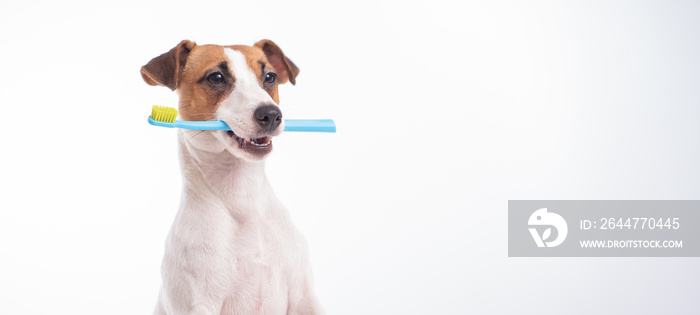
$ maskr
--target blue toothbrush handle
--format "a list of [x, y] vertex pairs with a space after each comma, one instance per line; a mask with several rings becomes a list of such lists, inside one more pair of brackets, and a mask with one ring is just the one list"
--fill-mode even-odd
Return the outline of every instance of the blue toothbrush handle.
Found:
[[[324, 132], [335, 133], [336, 129], [335, 122], [331, 119], [285, 119], [285, 126], [284, 131], [297, 132]], [[224, 121], [185, 121], [177, 120], [173, 123], [162, 122], [154, 120], [149, 116], [148, 120], [149, 124], [157, 126], [172, 128], [179, 128], [193, 130], [230, 130], [230, 127]]]
[[285, 119], [285, 124], [284, 131], [297, 132], [321, 132], [336, 133], [336, 125], [332, 119]]

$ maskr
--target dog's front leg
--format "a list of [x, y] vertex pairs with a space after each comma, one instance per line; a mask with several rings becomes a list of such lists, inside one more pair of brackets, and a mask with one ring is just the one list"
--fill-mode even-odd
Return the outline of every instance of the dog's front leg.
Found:
[[[163, 285], [160, 299], [166, 314], [170, 315], [191, 314], [201, 315], [220, 314], [223, 305], [224, 295], [228, 291], [225, 285], [226, 274], [211, 263], [217, 259], [202, 253], [194, 253], [190, 250], [193, 255], [187, 258], [181, 257], [182, 261], [175, 262], [168, 258], [164, 261], [163, 272]], [[209, 263], [200, 263], [204, 260]]]
[[235, 258], [230, 255], [230, 246], [225, 240], [230, 237], [233, 230], [232, 223], [224, 215], [216, 216], [223, 210], [210, 203], [205, 209], [201, 207], [202, 203], [198, 203], [199, 208], [195, 208], [186, 202], [179, 213], [168, 237], [162, 268], [162, 275], [163, 283], [161, 297], [167, 315], [192, 314], [220, 314], [225, 296], [230, 293], [230, 286], [232, 274], [236, 264]]
[[227, 292], [221, 280], [222, 276], [213, 271], [206, 266], [194, 267], [198, 264], [189, 264], [186, 269], [183, 265], [172, 266], [169, 268], [163, 267], [163, 286], [160, 299], [166, 314], [171, 315], [207, 315], [220, 314], [222, 307], [224, 298], [223, 293]]

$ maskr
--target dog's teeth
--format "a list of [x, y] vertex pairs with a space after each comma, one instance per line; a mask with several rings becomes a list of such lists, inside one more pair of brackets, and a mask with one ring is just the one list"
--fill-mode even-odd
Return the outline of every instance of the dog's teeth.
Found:
[[256, 146], [262, 147], [267, 146], [270, 144], [270, 137], [260, 137], [262, 138], [247, 139], [248, 142]]

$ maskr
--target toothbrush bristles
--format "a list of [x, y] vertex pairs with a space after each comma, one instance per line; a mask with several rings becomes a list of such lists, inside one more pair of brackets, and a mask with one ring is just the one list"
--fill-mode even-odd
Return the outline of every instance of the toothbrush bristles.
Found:
[[152, 111], [151, 117], [153, 120], [158, 121], [170, 123], [174, 123], [177, 116], [178, 111], [174, 108], [164, 106], [160, 106], [154, 105]]

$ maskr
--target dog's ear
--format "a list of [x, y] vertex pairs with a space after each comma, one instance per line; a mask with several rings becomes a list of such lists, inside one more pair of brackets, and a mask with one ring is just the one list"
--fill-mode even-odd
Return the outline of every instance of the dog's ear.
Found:
[[177, 89], [180, 73], [184, 67], [188, 56], [190, 52], [196, 45], [194, 42], [187, 40], [183, 40], [175, 47], [169, 51], [153, 59], [141, 68], [141, 74], [144, 81], [148, 84], [153, 86], [160, 85], [165, 86], [173, 90]]
[[263, 50], [268, 60], [276, 70], [279, 82], [284, 84], [288, 81], [295, 85], [295, 79], [300, 70], [290, 59], [286, 57], [281, 49], [272, 41], [264, 39], [256, 43], [254, 46]]

